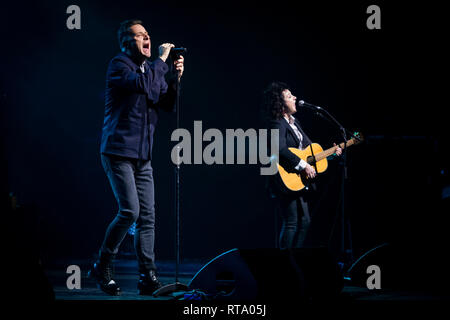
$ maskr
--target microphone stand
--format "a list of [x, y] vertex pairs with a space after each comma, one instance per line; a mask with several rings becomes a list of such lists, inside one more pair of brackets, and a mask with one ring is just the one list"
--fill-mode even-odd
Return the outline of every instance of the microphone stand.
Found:
[[[353, 252], [350, 221], [345, 215], [345, 192], [346, 180], [348, 179], [347, 172], [347, 135], [348, 131], [327, 111], [321, 107], [308, 104], [303, 105], [316, 111], [316, 114], [337, 126], [344, 140], [344, 146], [341, 158], [340, 163], [342, 167], [341, 192], [341, 234], [340, 253], [343, 260], [341, 266], [344, 267], [346, 263], [350, 266], [353, 261]], [[346, 230], [347, 232], [348, 247], [346, 250], [345, 240]], [[322, 112], [329, 117], [325, 117], [321, 112]], [[337, 215], [335, 221], [336, 223]]]
[[[180, 255], [180, 164], [177, 160], [175, 167], [175, 218], [176, 222], [175, 231], [175, 249], [176, 253], [175, 274], [175, 282], [163, 286], [155, 291], [152, 296], [156, 297], [166, 295], [179, 291], [188, 291], [188, 287], [186, 284], [180, 283], [178, 277], [179, 273]], [[176, 74], [176, 102], [175, 106], [176, 110], [176, 129], [180, 129], [180, 93], [181, 89], [180, 82], [181, 78]], [[171, 60], [174, 60], [175, 57], [171, 55]], [[173, 70], [173, 64], [171, 64], [171, 70]]]

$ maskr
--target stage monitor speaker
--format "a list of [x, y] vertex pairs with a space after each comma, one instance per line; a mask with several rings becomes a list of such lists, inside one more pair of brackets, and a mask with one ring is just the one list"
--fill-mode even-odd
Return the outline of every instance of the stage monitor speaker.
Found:
[[367, 288], [367, 280], [371, 274], [368, 267], [374, 265], [379, 268], [380, 276], [381, 289], [424, 291], [433, 290], [431, 291], [447, 292], [450, 282], [447, 275], [450, 265], [446, 257], [445, 253], [447, 249], [435, 244], [430, 244], [420, 239], [420, 242], [413, 243], [410, 241], [403, 243], [385, 243], [373, 248], [362, 255], [349, 269], [345, 275], [351, 280], [350, 285]]
[[266, 249], [232, 249], [216, 257], [202, 267], [189, 283], [189, 290], [196, 289], [206, 293], [216, 300], [228, 301], [257, 300], [284, 301], [290, 300], [329, 299], [335, 298], [341, 291], [343, 287], [343, 277], [337, 264], [329, 253], [328, 248], [312, 248], [282, 249], [268, 248]]

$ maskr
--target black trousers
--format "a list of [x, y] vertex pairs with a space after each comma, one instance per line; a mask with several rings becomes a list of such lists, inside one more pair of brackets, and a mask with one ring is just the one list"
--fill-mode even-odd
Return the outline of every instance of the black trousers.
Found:
[[277, 214], [281, 219], [282, 224], [279, 236], [279, 248], [283, 249], [288, 248], [299, 248], [304, 246], [305, 239], [310, 226], [311, 221], [309, 205], [306, 197], [302, 196], [294, 197], [290, 196], [276, 195], [274, 198]]

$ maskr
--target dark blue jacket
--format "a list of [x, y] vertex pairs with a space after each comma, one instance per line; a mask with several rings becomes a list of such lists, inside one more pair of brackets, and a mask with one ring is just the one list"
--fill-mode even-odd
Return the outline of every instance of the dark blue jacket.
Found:
[[138, 65], [125, 53], [120, 53], [110, 61], [107, 72], [106, 79], [105, 104], [104, 120], [102, 132], [101, 153], [145, 160], [150, 160], [153, 143], [153, 136], [158, 118], [160, 108], [170, 112], [174, 108], [176, 96], [175, 81], [167, 83], [164, 76], [168, 71], [168, 65], [159, 58], [152, 62], [146, 61], [144, 74]]

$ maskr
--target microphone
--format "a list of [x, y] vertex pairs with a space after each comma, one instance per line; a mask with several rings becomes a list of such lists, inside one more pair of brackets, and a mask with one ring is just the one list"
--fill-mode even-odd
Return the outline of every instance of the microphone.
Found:
[[181, 48], [171, 48], [170, 53], [171, 58], [175, 60], [179, 59], [180, 55], [186, 53], [187, 51], [187, 49], [183, 47], [179, 47]]
[[308, 103], [303, 100], [299, 100], [297, 103], [298, 106], [302, 107], [305, 106], [303, 107], [308, 107], [318, 110], [324, 110], [319, 106], [318, 106]]

